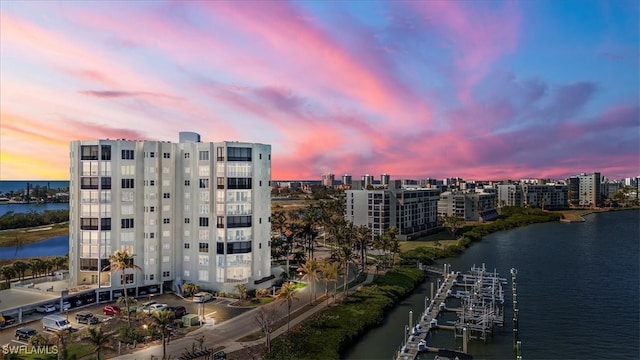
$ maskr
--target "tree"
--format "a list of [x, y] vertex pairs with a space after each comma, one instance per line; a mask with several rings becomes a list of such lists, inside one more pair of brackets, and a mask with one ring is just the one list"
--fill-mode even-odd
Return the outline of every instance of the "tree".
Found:
[[100, 352], [105, 349], [111, 348], [110, 344], [112, 333], [104, 333], [101, 327], [89, 327], [87, 335], [85, 339], [89, 341], [93, 345], [94, 349], [94, 353], [96, 354], [96, 360], [100, 360]]
[[68, 359], [68, 352], [67, 345], [71, 339], [71, 334], [69, 330], [59, 330], [54, 333], [55, 340], [58, 346], [58, 360]]
[[371, 229], [364, 225], [361, 225], [356, 227], [354, 232], [355, 236], [355, 245], [359, 248], [361, 257], [361, 261], [362, 271], [365, 271], [367, 262], [367, 257], [366, 252], [367, 248], [372, 244], [371, 236], [372, 234]]
[[174, 313], [169, 310], [159, 310], [161, 311], [156, 311], [151, 314], [150, 319], [152, 328], [159, 330], [162, 338], [163, 350], [163, 359], [166, 359], [166, 341], [168, 332], [169, 330], [167, 326], [173, 324], [175, 317]]
[[457, 231], [464, 225], [464, 220], [461, 216], [457, 214], [452, 214], [454, 215], [445, 215], [442, 217], [443, 223], [444, 226], [449, 229], [451, 235], [455, 238], [456, 236]]
[[343, 245], [339, 247], [338, 255], [340, 259], [343, 266], [344, 272], [344, 276], [343, 281], [344, 283], [343, 288], [344, 298], [346, 298], [348, 294], [347, 293], [348, 287], [349, 267], [350, 263], [352, 263], [356, 257], [351, 246], [347, 245]]
[[16, 273], [15, 269], [11, 266], [6, 265], [8, 266], [3, 266], [0, 270], [0, 272], [5, 280], [6, 284], [9, 285], [10, 281], [15, 277]]
[[17, 261], [11, 266], [13, 266], [16, 272], [19, 276], [20, 280], [22, 280], [23, 279], [25, 275], [25, 271], [29, 268], [29, 265], [28, 264], [21, 261]]
[[39, 259], [31, 259], [28, 265], [28, 266], [32, 273], [32, 278], [34, 278], [38, 277], [42, 268], [42, 265], [43, 261]]
[[316, 299], [316, 283], [318, 280], [318, 272], [320, 268], [318, 261], [310, 259], [305, 262], [299, 269], [304, 275], [303, 277], [310, 285], [312, 296], [310, 296], [310, 306]]
[[291, 307], [294, 300], [300, 300], [296, 295], [296, 288], [294, 283], [289, 282], [284, 284], [283, 284], [277, 295], [277, 299], [281, 299], [284, 300], [283, 304], [287, 304], [288, 314], [287, 329], [287, 333], [290, 328], [290, 319]]
[[239, 283], [241, 284], [237, 284], [235, 287], [239, 294], [241, 300], [246, 300], [248, 294], [248, 290], [245, 284], [243, 283]]
[[66, 265], [67, 261], [65, 257], [58, 256], [53, 259], [52, 260], [53, 265], [57, 268], [55, 269], [58, 270], [62, 267]]
[[271, 335], [275, 328], [278, 318], [278, 313], [276, 309], [272, 307], [261, 307], [256, 314], [255, 318], [261, 330], [264, 334], [266, 338], [267, 353], [270, 353], [271, 349]]
[[398, 235], [399, 233], [398, 229], [394, 225], [385, 230], [385, 235], [388, 239], [392, 266], [396, 265], [395, 264], [395, 256], [400, 250]]
[[321, 273], [320, 278], [324, 283], [325, 289], [325, 296], [327, 300], [327, 305], [329, 302], [329, 298], [328, 293], [329, 289], [328, 284], [330, 282], [334, 282], [334, 296], [336, 287], [335, 283], [337, 283], [339, 276], [339, 263], [335, 262], [331, 262], [324, 260], [320, 265], [320, 269]]
[[[126, 276], [126, 270], [129, 269], [138, 270], [142, 270], [140, 267], [134, 264], [134, 255], [130, 254], [127, 250], [119, 250], [110, 256], [109, 259], [110, 264], [104, 269], [113, 272], [121, 272], [121, 280], [123, 288], [123, 292], [125, 299], [125, 303], [127, 316], [130, 311], [127, 290], [126, 285], [127, 281]], [[131, 325], [130, 316], [127, 317], [129, 327]]]

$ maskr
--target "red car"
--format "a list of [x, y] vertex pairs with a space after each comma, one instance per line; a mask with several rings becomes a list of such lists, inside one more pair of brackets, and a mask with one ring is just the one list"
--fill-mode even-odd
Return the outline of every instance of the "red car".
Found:
[[117, 306], [112, 305], [108, 305], [103, 307], [103, 314], [106, 315], [116, 315], [120, 313], [121, 311], [121, 309]]

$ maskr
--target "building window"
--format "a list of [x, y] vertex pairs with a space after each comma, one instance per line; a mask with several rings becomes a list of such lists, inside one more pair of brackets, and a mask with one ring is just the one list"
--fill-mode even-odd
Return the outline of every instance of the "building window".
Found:
[[111, 177], [102, 177], [101, 180], [101, 189], [106, 190], [111, 189]]
[[227, 243], [227, 254], [233, 254], [250, 253], [251, 251], [251, 244], [250, 240], [245, 242], [239, 242]]
[[168, 271], [164, 271], [162, 274], [162, 276], [166, 278], [169, 277], [170, 277], [170, 272]]
[[111, 160], [111, 146], [109, 145], [102, 145], [101, 148], [101, 160]]
[[199, 265], [201, 265], [205, 266], [209, 265], [209, 256], [207, 255], [199, 255], [198, 257]]
[[185, 186], [190, 186], [190, 180], [185, 180], [184, 183]]
[[133, 284], [134, 282], [134, 274], [125, 274], [123, 275], [125, 276], [121, 275], [121, 285], [123, 281], [123, 278], [126, 279], [126, 284]]
[[209, 179], [199, 179], [199, 188], [209, 188]]
[[100, 229], [103, 230], [111, 230], [111, 218], [101, 218], [101, 224]]
[[199, 252], [206, 253], [210, 252], [209, 251], [209, 244], [207, 243], [199, 243]]
[[222, 216], [218, 216], [217, 219], [217, 228], [222, 228], [226, 227], [224, 225], [224, 217]]
[[217, 245], [216, 254], [224, 254], [224, 243], [220, 242], [219, 242], [215, 245]]
[[134, 188], [134, 179], [127, 178], [123, 178], [122, 180], [121, 178], [121, 188], [124, 189], [130, 189]]
[[98, 189], [99, 187], [99, 178], [97, 177], [82, 177], [81, 180], [81, 189], [85, 189], [87, 190], [94, 189]]
[[189, 224], [190, 222], [190, 218], [184, 218], [184, 222], [185, 224]]
[[224, 147], [218, 147], [217, 150], [217, 161], [224, 161]]
[[155, 152], [149, 152], [149, 157], [151, 158], [155, 158]]
[[134, 160], [134, 150], [121, 150], [121, 159], [126, 160]]
[[229, 228], [250, 227], [251, 227], [251, 216], [228, 216], [227, 219], [227, 227]]
[[190, 276], [190, 271], [188, 270], [184, 270], [183, 274], [185, 278], [191, 277]]
[[207, 217], [200, 217], [199, 220], [199, 225], [204, 227], [208, 227], [209, 225], [209, 218]]
[[130, 218], [132, 219], [121, 219], [121, 228], [124, 229], [129, 228], [133, 228], [134, 226], [134, 219]]
[[168, 218], [163, 218], [163, 224], [170, 224], [170, 219]]
[[184, 247], [185, 249], [189, 249], [190, 247], [190, 243], [184, 243]]
[[163, 198], [166, 199], [170, 199], [170, 193], [163, 193]]
[[80, 226], [81, 230], [99, 230], [98, 223], [99, 225], [99, 219], [97, 218], [81, 218], [81, 224]]
[[163, 158], [168, 159], [170, 158], [170, 153], [166, 152], [164, 153], [163, 154]]
[[230, 147], [228, 148], [227, 149], [227, 160], [230, 161], [248, 161], [248, 162], [252, 161], [252, 148]]
[[208, 161], [209, 159], [209, 151], [200, 151], [199, 154], [199, 160], [204, 161]]
[[185, 159], [189, 159], [190, 157], [190, 153], [185, 153], [184, 156]]
[[230, 189], [251, 189], [252, 187], [252, 179], [250, 178], [227, 178], [227, 188]]
[[98, 152], [98, 146], [96, 145], [82, 145], [81, 148], [81, 160], [98, 160], [99, 153]]
[[201, 281], [209, 281], [209, 272], [206, 270], [199, 270], [199, 275], [198, 280]]
[[150, 186], [155, 186], [155, 180], [150, 180], [149, 182]]
[[224, 189], [225, 187], [225, 182], [224, 177], [217, 177], [217, 189]]

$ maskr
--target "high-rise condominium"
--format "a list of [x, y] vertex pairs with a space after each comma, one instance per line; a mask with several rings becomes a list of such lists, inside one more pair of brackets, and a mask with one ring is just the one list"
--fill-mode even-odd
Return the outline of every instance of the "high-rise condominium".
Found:
[[[102, 140], [72, 141], [71, 146], [70, 216], [70, 286], [86, 285], [98, 289], [101, 298], [113, 296], [107, 292], [122, 288], [123, 280], [133, 294], [144, 294], [164, 286], [177, 290], [183, 282], [193, 282], [205, 289], [232, 292], [237, 284], [245, 284], [249, 289], [268, 285], [271, 279], [270, 252], [270, 177], [271, 145], [237, 142], [201, 142], [199, 134], [181, 131], [179, 143], [159, 141]], [[127, 250], [134, 255], [134, 263], [142, 270], [127, 270], [125, 274], [105, 270], [110, 255], [119, 250]]]

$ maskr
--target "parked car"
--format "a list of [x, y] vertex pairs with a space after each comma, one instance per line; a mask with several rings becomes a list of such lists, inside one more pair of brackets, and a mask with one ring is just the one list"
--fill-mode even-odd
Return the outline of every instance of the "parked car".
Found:
[[103, 314], [106, 315], [116, 315], [120, 313], [121, 311], [121, 310], [118, 306], [112, 305], [107, 305], [103, 307]]
[[35, 329], [28, 327], [22, 327], [18, 329], [17, 329], [15, 333], [15, 336], [16, 340], [28, 341], [29, 339], [37, 334], [37, 332]]
[[213, 295], [211, 293], [205, 292], [200, 292], [193, 295], [193, 302], [200, 303], [206, 302], [211, 300], [213, 299]]
[[0, 317], [0, 327], [4, 327], [9, 326], [15, 323], [15, 318], [11, 316], [7, 315], [3, 315], [1, 316]]
[[[62, 304], [62, 310], [69, 310], [71, 307], [71, 305], [69, 301], [64, 301]], [[54, 305], [56, 309], [56, 310], [60, 310], [60, 303], [58, 302]]]
[[56, 307], [52, 304], [47, 304], [43, 305], [40, 305], [36, 307], [36, 311], [42, 313], [47, 313], [54, 312], [56, 311]]
[[166, 304], [160, 304], [156, 303], [156, 304], [149, 305], [144, 311], [149, 314], [154, 313], [152, 312], [164, 310], [168, 308], [168, 305]]
[[80, 312], [75, 315], [76, 322], [80, 324], [96, 324], [100, 322], [100, 319], [99, 319], [93, 314], [89, 312]]
[[174, 313], [174, 315], [175, 319], [179, 319], [183, 317], [183, 316], [187, 314], [187, 311], [185, 307], [183, 306], [174, 306], [166, 308]]

